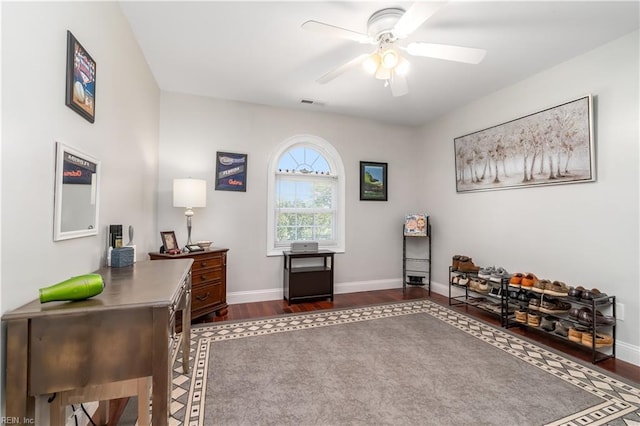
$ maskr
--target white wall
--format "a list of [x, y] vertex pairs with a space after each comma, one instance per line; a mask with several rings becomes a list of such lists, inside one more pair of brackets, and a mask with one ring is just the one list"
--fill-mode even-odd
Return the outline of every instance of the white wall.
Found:
[[[618, 302], [624, 304], [624, 317], [617, 330], [619, 357], [640, 364], [640, 332], [640, 290], [638, 284], [639, 260], [639, 131], [638, 127], [639, 107], [639, 36], [636, 32], [468, 105], [426, 125], [421, 132], [425, 166], [421, 178], [424, 188], [424, 204], [431, 215], [434, 229], [434, 280], [441, 285], [437, 291], [446, 292], [447, 272], [453, 254], [471, 255], [476, 265], [500, 265], [512, 272], [534, 272], [540, 278], [563, 281], [569, 285], [597, 288], [606, 293], [616, 295]], [[495, 125], [583, 96], [588, 93], [594, 95], [597, 182], [510, 190], [457, 194], [455, 186], [453, 139], [457, 137]]]
[[[53, 284], [74, 275], [89, 273], [104, 264], [105, 228], [110, 223], [133, 224], [136, 229], [136, 241], [141, 252], [151, 248], [156, 237], [156, 204], [159, 119], [159, 89], [116, 2], [58, 2], [52, 3], [2, 2], [2, 186], [1, 191], [2, 213], [2, 268], [1, 272], [2, 314], [38, 297], [38, 288]], [[100, 220], [100, 236], [53, 242], [53, 203], [55, 141], [61, 141], [102, 161]], [[97, 62], [96, 121], [92, 124], [65, 105], [66, 32], [68, 28]]]
[[[216, 246], [229, 248], [228, 267], [228, 302], [282, 298], [282, 257], [266, 257], [267, 167], [274, 150], [284, 140], [299, 134], [313, 134], [330, 142], [343, 158], [346, 174], [346, 253], [337, 255], [335, 275], [337, 292], [401, 286], [401, 228], [405, 214], [421, 211], [417, 198], [417, 185], [419, 161], [413, 153], [415, 130], [358, 119], [315, 112], [305, 112], [163, 92], [161, 98], [160, 163], [158, 213], [158, 231], [175, 230], [179, 244], [184, 245], [187, 239], [184, 213], [182, 209], [172, 207], [172, 179], [182, 177], [202, 178], [208, 181], [207, 208], [194, 210], [192, 240], [211, 239]], [[215, 151], [248, 153], [247, 192], [214, 191]], [[359, 164], [360, 160], [388, 162], [388, 202], [359, 201]], [[156, 249], [162, 244], [158, 233]]]

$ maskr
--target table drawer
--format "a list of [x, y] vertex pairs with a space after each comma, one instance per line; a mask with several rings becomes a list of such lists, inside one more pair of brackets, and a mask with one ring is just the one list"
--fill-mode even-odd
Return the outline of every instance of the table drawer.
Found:
[[192, 291], [192, 311], [195, 311], [205, 307], [219, 304], [224, 301], [224, 287], [221, 281], [214, 281], [212, 283], [196, 287], [194, 287]]
[[208, 268], [206, 269], [202, 269], [193, 272], [192, 279], [192, 287], [196, 288], [195, 287], [203, 285], [211, 281], [215, 281], [216, 280], [220, 281], [222, 277], [222, 268]]
[[223, 265], [223, 256], [218, 253], [211, 253], [198, 256], [199, 257], [194, 258], [194, 262], [192, 266], [192, 272], [195, 274], [204, 269], [215, 268], [221, 268]]

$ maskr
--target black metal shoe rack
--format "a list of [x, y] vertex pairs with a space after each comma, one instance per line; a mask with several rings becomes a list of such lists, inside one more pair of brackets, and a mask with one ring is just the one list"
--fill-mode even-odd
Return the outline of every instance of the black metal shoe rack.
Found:
[[[426, 228], [426, 236], [410, 236], [408, 237], [404, 235], [404, 225], [403, 228], [403, 293], [406, 293], [407, 285], [416, 286], [426, 286], [429, 297], [431, 294], [431, 226], [427, 215]], [[417, 242], [411, 246], [421, 245], [421, 254], [417, 256], [408, 257], [408, 252], [407, 248], [409, 240]]]
[[[504, 278], [499, 282], [491, 281], [488, 279], [480, 278], [477, 273], [454, 270], [450, 265], [449, 270], [449, 306], [473, 306], [500, 317], [502, 327], [506, 326], [509, 314], [508, 293], [508, 287], [509, 279]], [[465, 277], [469, 279], [481, 280], [489, 283], [489, 293], [479, 292], [471, 289], [468, 283], [464, 285], [458, 283], [457, 280]], [[460, 296], [460, 290], [464, 291]], [[454, 296], [454, 292], [459, 294]], [[456, 287], [459, 291], [455, 291]]]
[[[567, 297], [550, 296], [531, 292], [532, 297], [540, 297], [541, 304], [544, 296], [550, 297], [570, 303], [574, 306], [579, 307], [589, 307], [592, 313], [591, 324], [587, 324], [569, 316], [567, 313], [546, 313], [538, 311], [534, 313], [540, 316], [540, 323], [545, 316], [553, 317], [556, 322], [565, 321], [578, 327], [587, 328], [586, 332], [590, 333], [592, 342], [591, 346], [587, 346], [581, 343], [571, 340], [567, 337], [557, 334], [555, 330], [549, 331], [543, 329], [539, 326], [532, 326], [527, 323], [522, 323], [515, 320], [515, 314], [509, 314], [504, 325], [506, 328], [518, 326], [522, 328], [531, 329], [544, 334], [582, 348], [591, 352], [593, 364], [611, 358], [615, 358], [616, 330], [615, 321], [612, 325], [598, 324], [597, 319], [597, 310], [605, 311], [605, 315], [610, 312], [614, 319], [616, 318], [616, 296], [605, 296], [586, 301], [582, 299], [578, 300]], [[521, 300], [509, 297], [510, 291], [529, 291], [509, 286], [509, 290], [507, 293], [507, 300], [509, 304], [517, 306], [519, 309], [529, 311], [529, 303]], [[605, 332], [611, 335], [613, 341], [612, 345], [599, 348], [596, 347], [596, 336], [599, 331]]]

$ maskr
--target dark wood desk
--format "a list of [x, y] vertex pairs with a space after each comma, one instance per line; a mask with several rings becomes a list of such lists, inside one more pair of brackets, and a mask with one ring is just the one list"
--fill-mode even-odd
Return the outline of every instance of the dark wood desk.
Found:
[[[183, 368], [187, 373], [190, 338], [191, 269], [192, 258], [167, 262], [140, 261], [133, 266], [121, 268], [105, 268], [95, 272], [102, 275], [105, 283], [104, 292], [90, 299], [76, 302], [53, 302], [42, 304], [37, 299], [1, 317], [7, 325], [6, 342], [6, 416], [17, 418], [25, 424], [40, 424], [35, 417], [35, 396], [141, 378], [152, 376], [152, 425], [168, 425], [170, 390], [170, 349], [176, 310], [182, 310], [183, 350]], [[64, 409], [60, 418], [52, 419], [52, 423], [64, 420]]]

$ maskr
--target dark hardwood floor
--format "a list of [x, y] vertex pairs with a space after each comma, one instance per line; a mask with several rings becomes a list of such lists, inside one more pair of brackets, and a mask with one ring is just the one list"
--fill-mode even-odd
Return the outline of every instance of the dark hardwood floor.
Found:
[[[363, 292], [343, 294], [336, 294], [333, 302], [325, 300], [297, 303], [290, 305], [284, 300], [236, 304], [229, 306], [227, 315], [219, 317], [211, 315], [194, 320], [192, 324], [202, 324], [214, 322], [242, 320], [269, 317], [286, 314], [292, 314], [327, 309], [337, 309], [371, 305], [389, 302], [417, 299], [427, 299], [448, 307], [448, 298], [433, 292], [429, 297], [425, 288], [421, 287], [408, 287], [405, 295], [401, 289], [395, 289]], [[509, 328], [511, 332], [524, 336], [558, 351], [571, 355], [586, 362], [591, 362], [590, 352], [579, 346], [567, 343], [536, 331], [517, 328]], [[622, 377], [635, 381], [640, 383], [640, 367], [617, 359], [609, 359], [596, 364], [601, 368]], [[452, 307], [452, 309], [460, 311], [499, 327], [500, 323], [498, 318], [486, 312], [471, 306]], [[126, 399], [112, 401], [110, 408], [110, 419], [109, 424], [116, 424], [121, 415]]]

